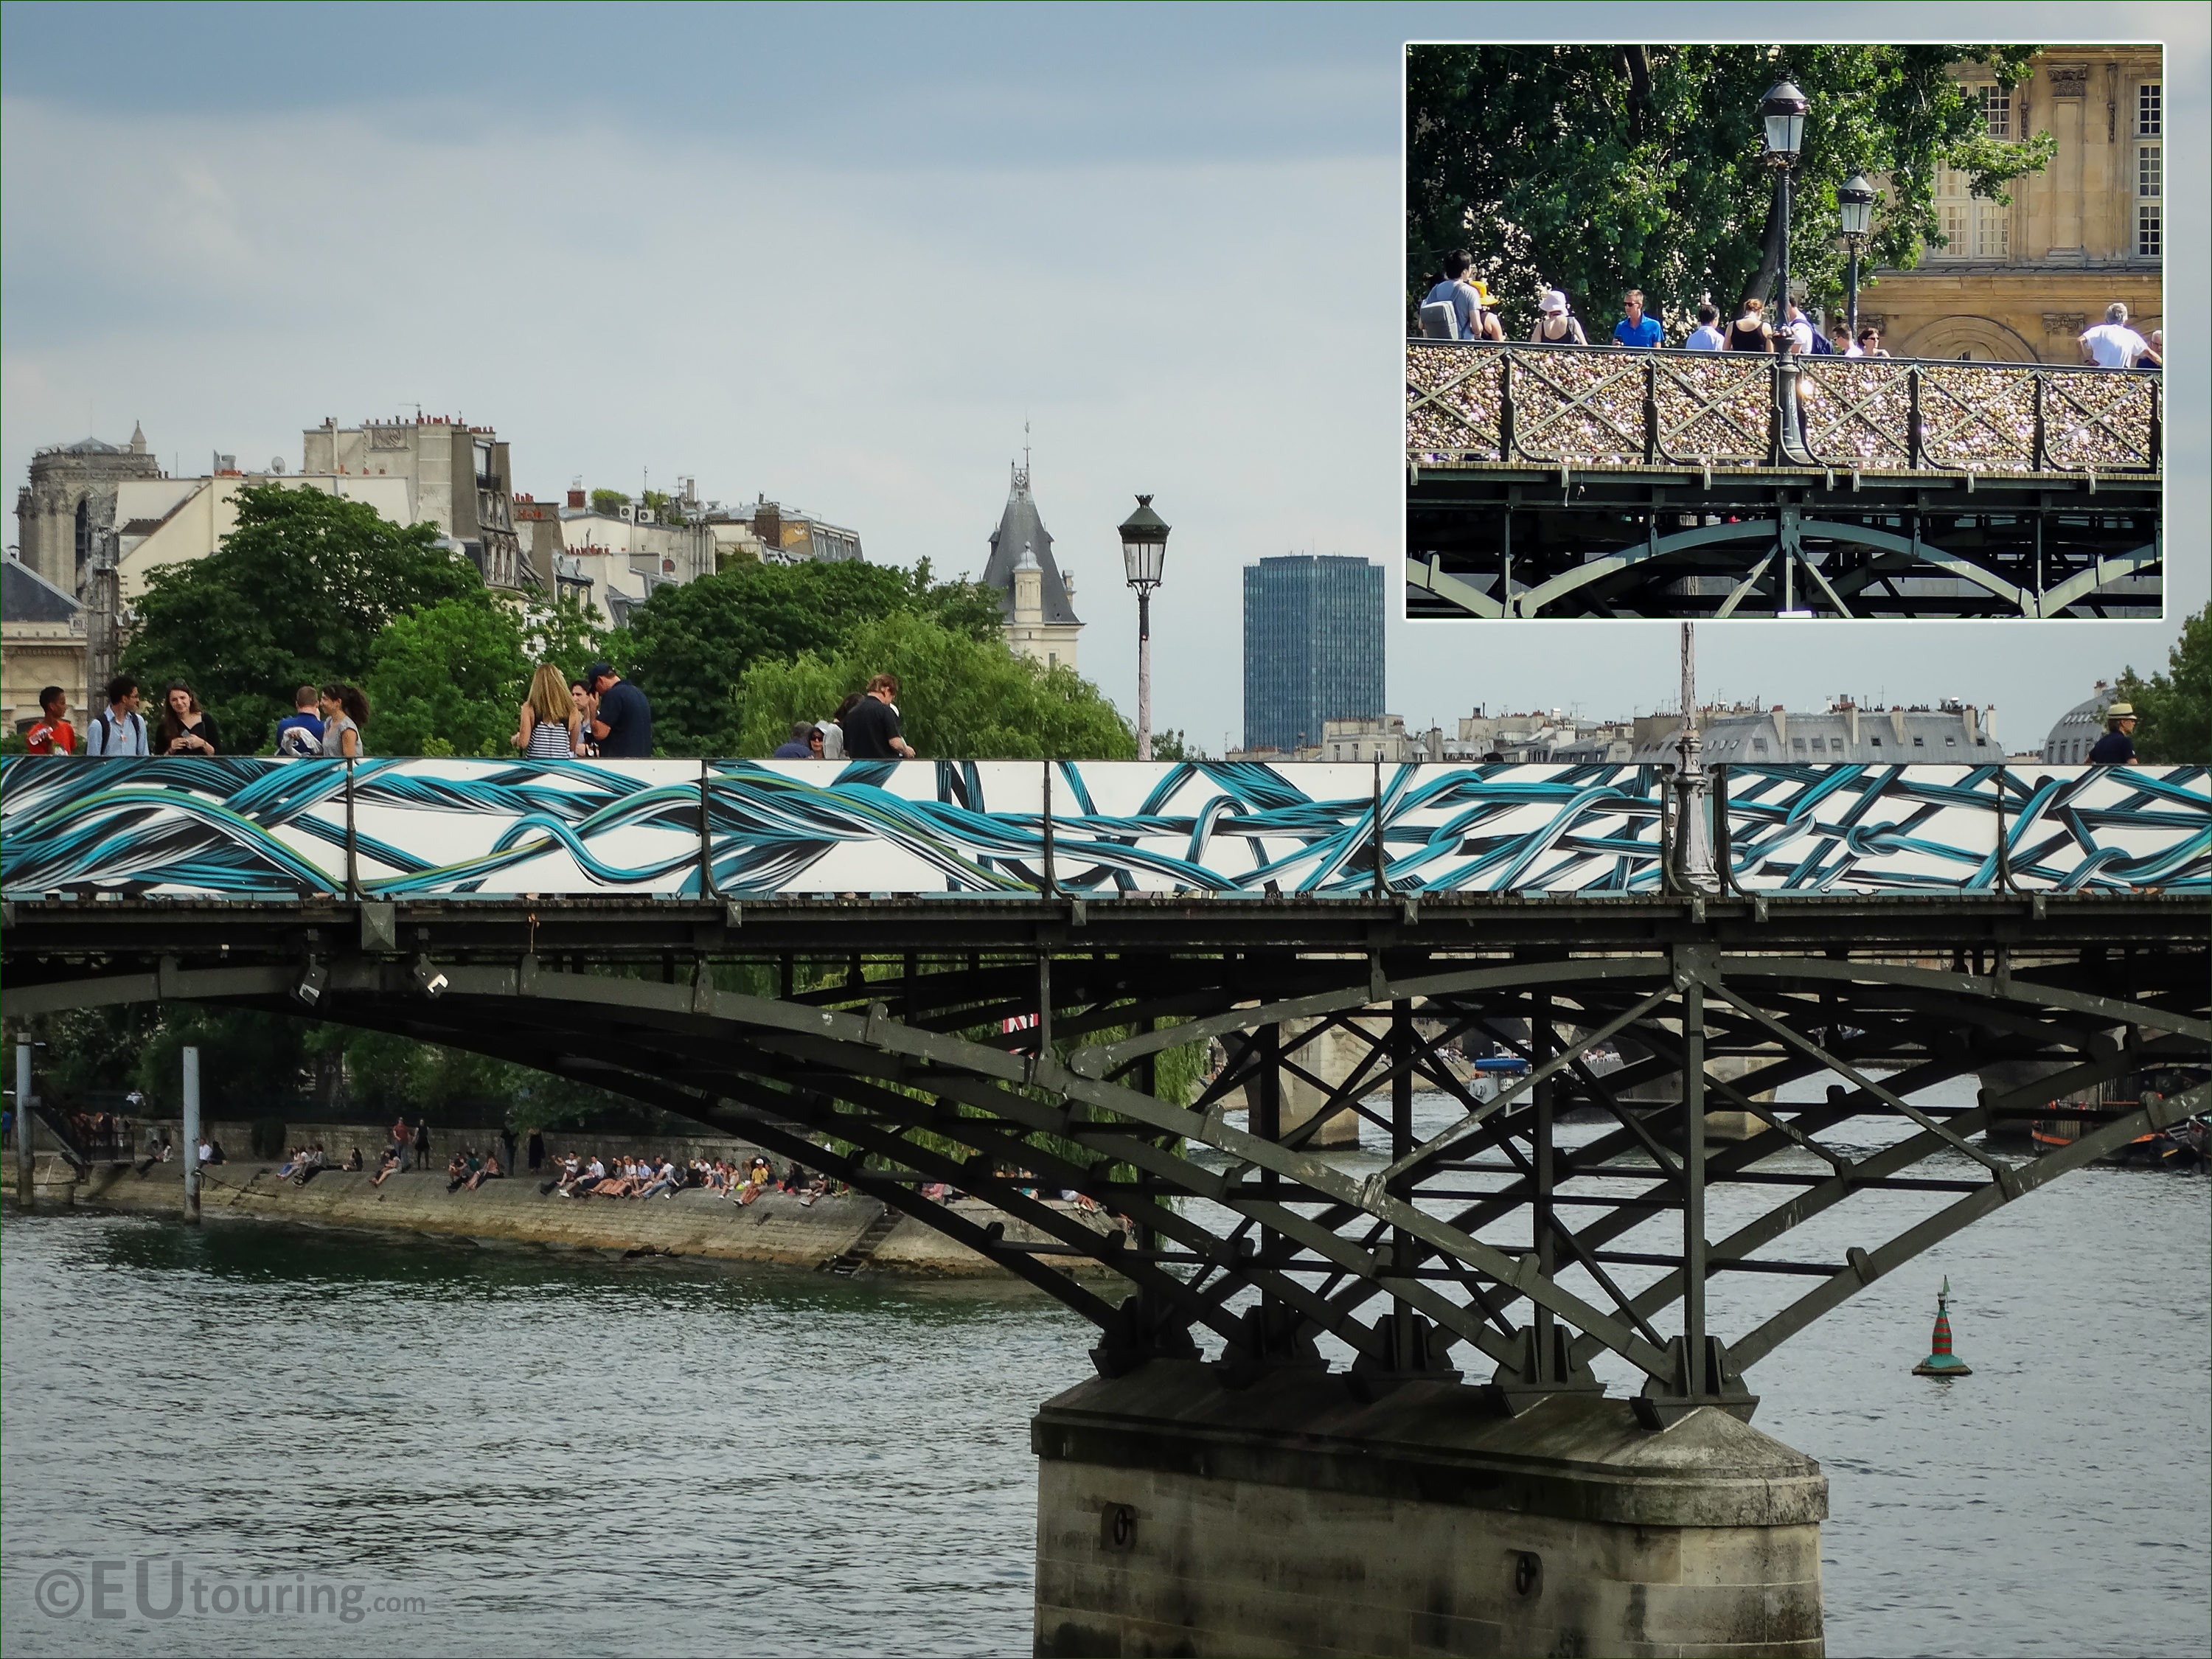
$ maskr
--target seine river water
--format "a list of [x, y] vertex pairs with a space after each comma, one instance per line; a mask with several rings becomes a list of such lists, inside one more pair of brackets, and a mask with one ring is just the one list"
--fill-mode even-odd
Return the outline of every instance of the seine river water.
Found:
[[[1089, 1374], [1087, 1328], [1037, 1294], [461, 1241], [10, 1210], [0, 1245], [0, 1647], [14, 1654], [1012, 1654], [1029, 1651], [1035, 1480], [1026, 1422], [1037, 1403]], [[1832, 1482], [1824, 1586], [1832, 1655], [2203, 1655], [2212, 1620], [2212, 1407], [2208, 1407], [2208, 1182], [2153, 1172], [2081, 1171], [1973, 1226], [1787, 1344], [1754, 1372], [1759, 1427], [1820, 1460]], [[1948, 1274], [1965, 1382], [1934, 1382], [1908, 1374], [1927, 1347], [1935, 1285]]]

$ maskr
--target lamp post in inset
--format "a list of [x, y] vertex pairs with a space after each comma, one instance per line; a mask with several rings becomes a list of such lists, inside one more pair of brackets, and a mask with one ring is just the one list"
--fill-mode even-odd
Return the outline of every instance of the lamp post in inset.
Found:
[[1791, 175], [1800, 151], [1808, 102], [1802, 92], [1787, 79], [1771, 88], [1762, 100], [1759, 112], [1763, 120], [1766, 161], [1778, 172], [1781, 228], [1780, 258], [1780, 315], [1785, 326], [1790, 298], [1789, 283], [1790, 229], [1791, 203]]
[[1138, 508], [1119, 526], [1127, 585], [1137, 592], [1139, 608], [1137, 744], [1139, 761], [1152, 760], [1152, 732], [1150, 699], [1149, 598], [1163, 579], [1165, 547], [1170, 527], [1151, 508], [1152, 495], [1138, 495]]
[[1848, 335], [1854, 344], [1857, 337], [1857, 312], [1856, 307], [1861, 241], [1869, 230], [1874, 190], [1862, 173], [1856, 173], [1838, 190], [1838, 213], [1841, 230], [1849, 245], [1848, 308]]

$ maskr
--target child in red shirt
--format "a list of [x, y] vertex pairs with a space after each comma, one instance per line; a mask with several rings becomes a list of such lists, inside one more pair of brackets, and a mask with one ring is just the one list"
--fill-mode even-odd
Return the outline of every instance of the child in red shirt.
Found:
[[76, 734], [65, 716], [67, 702], [65, 692], [59, 686], [49, 686], [41, 691], [39, 697], [44, 717], [32, 725], [26, 734], [27, 752], [36, 755], [73, 754], [76, 747]]

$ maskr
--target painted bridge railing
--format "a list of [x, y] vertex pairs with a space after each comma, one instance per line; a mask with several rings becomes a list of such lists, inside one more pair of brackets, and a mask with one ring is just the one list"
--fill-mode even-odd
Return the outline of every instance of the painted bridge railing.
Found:
[[2156, 372], [1931, 362], [1413, 340], [1407, 343], [1407, 446], [1413, 466], [1477, 463], [1674, 467], [1747, 465], [1911, 471], [2104, 474], [2159, 471], [2161, 454], [2162, 375]]
[[[136, 895], [252, 899], [617, 895], [753, 898], [841, 892], [890, 896], [1198, 896], [1656, 893], [1668, 889], [1672, 769], [1627, 764], [1463, 765], [1201, 763], [563, 761], [368, 758], [358, 762], [16, 757], [0, 774], [0, 888], [9, 899]], [[2212, 891], [2212, 800], [2206, 767], [1734, 765], [1714, 769], [1711, 826], [1728, 888], [1747, 893], [1940, 895], [1999, 891]]]

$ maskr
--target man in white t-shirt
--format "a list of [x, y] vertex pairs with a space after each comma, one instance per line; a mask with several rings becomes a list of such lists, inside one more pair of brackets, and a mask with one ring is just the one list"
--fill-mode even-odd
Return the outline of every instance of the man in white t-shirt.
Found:
[[1791, 301], [1785, 307], [1789, 321], [1782, 333], [1791, 341], [1791, 350], [1794, 355], [1812, 355], [1814, 349], [1813, 341], [1814, 327], [1796, 302]]
[[2134, 367], [2148, 348], [2148, 343], [2128, 325], [2129, 310], [2124, 302], [2115, 301], [2108, 306], [2104, 324], [2089, 328], [2078, 337], [2084, 362], [2107, 368], [2124, 369]]

